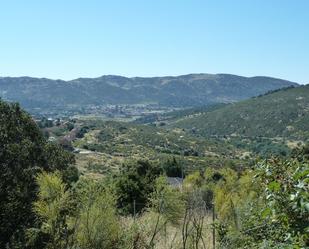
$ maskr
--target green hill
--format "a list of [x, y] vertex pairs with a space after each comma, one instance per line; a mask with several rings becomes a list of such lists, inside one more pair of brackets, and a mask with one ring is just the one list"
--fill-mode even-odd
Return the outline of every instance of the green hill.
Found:
[[227, 105], [221, 108], [210, 111], [202, 112], [184, 116], [174, 121], [170, 122], [170, 127], [176, 127], [189, 129], [194, 133], [205, 136], [222, 136], [227, 135], [231, 136], [266, 137], [284, 137], [294, 139], [303, 140], [309, 137], [309, 85], [293, 88], [288, 88], [277, 91], [271, 92], [267, 94], [247, 100]]
[[105, 173], [103, 171], [114, 169], [121, 165], [123, 161], [130, 159], [144, 159], [159, 162], [163, 162], [174, 157], [177, 161], [181, 161], [186, 168], [186, 171], [206, 167], [204, 166], [220, 167], [227, 165], [237, 168], [240, 168], [248, 164], [243, 160], [243, 156], [246, 152], [245, 150], [237, 149], [232, 145], [227, 142], [211, 139], [198, 138], [187, 133], [180, 129], [176, 129], [168, 130], [152, 126], [113, 121], [88, 120], [90, 121], [79, 121], [81, 126], [88, 131], [83, 138], [75, 140], [73, 146], [81, 151], [77, 155], [77, 163], [82, 172], [88, 173], [93, 172]]

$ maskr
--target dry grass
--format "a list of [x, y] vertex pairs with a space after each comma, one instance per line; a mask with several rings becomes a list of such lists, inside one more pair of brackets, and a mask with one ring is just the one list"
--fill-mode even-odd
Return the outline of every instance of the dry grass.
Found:
[[[176, 249], [183, 248], [183, 239], [182, 232], [183, 220], [182, 220], [174, 224], [168, 224], [161, 229], [154, 240], [155, 244], [154, 249]], [[158, 214], [148, 213], [144, 213], [143, 215], [138, 217], [134, 220], [134, 219], [130, 217], [124, 218], [120, 221], [125, 228], [133, 227], [137, 228], [135, 231], [146, 246], [150, 244], [149, 243], [153, 234], [155, 224], [154, 220], [155, 220]], [[198, 244], [198, 248], [205, 249], [212, 248], [212, 216], [210, 212], [204, 219], [203, 224], [202, 240], [200, 240]], [[193, 238], [188, 238], [186, 248], [196, 248], [192, 239]], [[139, 248], [144, 248], [143, 246]]]

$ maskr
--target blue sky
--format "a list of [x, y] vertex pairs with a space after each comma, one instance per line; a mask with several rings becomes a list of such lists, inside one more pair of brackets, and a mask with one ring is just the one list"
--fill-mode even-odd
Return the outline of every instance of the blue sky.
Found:
[[301, 83], [309, 83], [309, 1], [305, 0], [200, 0], [112, 0], [108, 1], [82, 0], [0, 0], [0, 76], [20, 76], [24, 75], [57, 79], [71, 79], [79, 77], [96, 77], [107, 74], [114, 74], [128, 76], [151, 76], [178, 75], [190, 73], [229, 73], [247, 76], [264, 75], [287, 79]]

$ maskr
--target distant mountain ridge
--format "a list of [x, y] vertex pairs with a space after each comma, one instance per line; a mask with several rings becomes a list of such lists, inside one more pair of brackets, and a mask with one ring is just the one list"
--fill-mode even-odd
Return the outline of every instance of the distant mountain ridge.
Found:
[[55, 80], [43, 78], [19, 77], [0, 77], [0, 97], [6, 100], [20, 102], [23, 107], [28, 108], [45, 108], [75, 106], [90, 105], [117, 104], [127, 104], [156, 103], [160, 105], [182, 107], [207, 105], [209, 104], [234, 102], [262, 94], [272, 90], [290, 86], [297, 86], [298, 84], [294, 82], [268, 77], [245, 77], [228, 74], [191, 74], [179, 76], [153, 77], [149, 78], [143, 77], [137, 77], [129, 78], [121, 76], [109, 75], [103, 76], [96, 78], [79, 78], [71, 81]]

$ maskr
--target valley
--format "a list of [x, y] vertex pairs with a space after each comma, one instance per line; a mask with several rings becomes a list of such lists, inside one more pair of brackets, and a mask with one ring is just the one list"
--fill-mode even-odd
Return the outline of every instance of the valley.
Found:
[[0, 78], [0, 249], [309, 249], [309, 14], [309, 0], [207, 1], [194, 0], [118, 1], [51, 1], [1, 1]]
[[[285, 245], [297, 239], [302, 246], [309, 240], [306, 236], [308, 188], [308, 163], [309, 97], [308, 86], [291, 86], [264, 92], [244, 100], [221, 102], [209, 102], [205, 105], [192, 106], [148, 104], [112, 104], [75, 106], [65, 108], [49, 106], [39, 109], [31, 109], [31, 114], [23, 111], [20, 105], [0, 100], [0, 114], [4, 121], [0, 122], [1, 140], [0, 160], [2, 167], [2, 189], [8, 185], [10, 190], [2, 195], [7, 199], [2, 208], [8, 215], [11, 211], [24, 223], [31, 223], [39, 233], [31, 235], [31, 239], [47, 235], [56, 243], [63, 243], [68, 238], [79, 236], [77, 240], [69, 243], [82, 245], [86, 228], [90, 234], [109, 233], [99, 243], [110, 248], [115, 242], [120, 249], [123, 243], [132, 245], [139, 243], [137, 248], [189, 248], [187, 244], [196, 248], [208, 248], [217, 242], [221, 247], [247, 244], [259, 247], [263, 243]], [[262, 240], [257, 234], [285, 233], [290, 230], [285, 227], [286, 218], [291, 225], [297, 224], [298, 233], [287, 242], [277, 239], [273, 242], [272, 236]], [[55, 219], [61, 219], [57, 229], [69, 229], [72, 235], [60, 234], [54, 237], [43, 226], [53, 226]], [[284, 220], [273, 222], [273, 209], [285, 216]], [[21, 201], [19, 189], [25, 187], [33, 189], [31, 193], [23, 192], [26, 201]], [[28, 234], [34, 228], [30, 227], [24, 230], [22, 240], [28, 240]], [[18, 212], [8, 208], [6, 204], [16, 203]], [[7, 223], [5, 230], [14, 229], [15, 224]], [[42, 225], [35, 223], [35, 217], [42, 217]], [[249, 235], [245, 231], [253, 229], [258, 232]], [[3, 232], [8, 239], [11, 235]]]
[[[69, 118], [64, 118], [58, 126], [54, 124], [52, 128], [44, 127], [43, 131], [51, 141], [57, 141], [76, 154], [77, 165], [81, 172], [99, 177], [104, 174], [116, 172], [121, 164], [131, 159], [136, 160], [142, 159], [154, 162], [162, 162], [173, 159], [181, 163], [185, 175], [196, 170], [202, 169], [205, 165], [215, 168], [228, 166], [238, 170], [248, 167], [259, 158], [267, 158], [275, 155], [281, 157], [289, 156], [294, 149], [303, 146], [308, 142], [306, 133], [309, 129], [307, 120], [308, 116], [309, 97], [308, 86], [292, 87], [273, 92], [234, 104], [219, 104], [182, 110], [164, 108], [160, 110], [146, 110], [144, 106], [138, 106], [136, 111], [133, 107], [110, 106], [108, 110], [112, 113], [105, 116], [99, 116], [94, 113], [87, 115], [75, 115]], [[125, 115], [126, 111], [133, 113], [137, 112], [136, 116]], [[296, 126], [287, 130], [286, 126], [291, 128], [291, 122]], [[295, 123], [295, 117], [300, 118]], [[247, 122], [251, 119], [255, 122]]]

